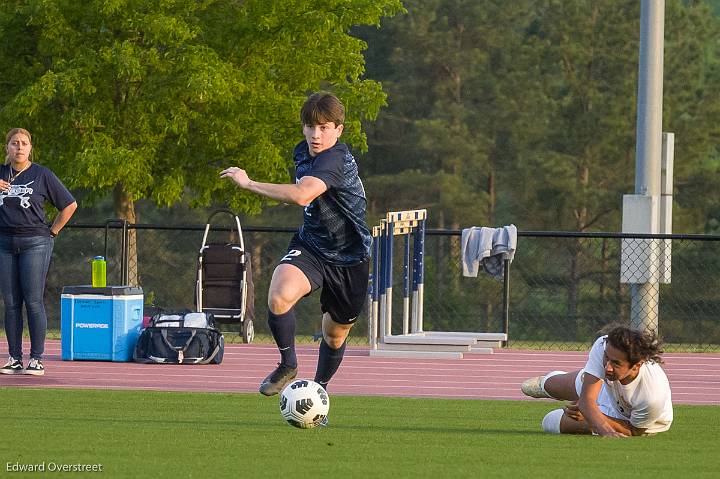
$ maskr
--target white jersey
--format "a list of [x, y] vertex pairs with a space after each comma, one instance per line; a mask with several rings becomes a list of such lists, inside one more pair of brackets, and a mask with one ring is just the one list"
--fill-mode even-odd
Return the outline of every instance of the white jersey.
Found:
[[[665, 373], [661, 366], [655, 362], [649, 361], [642, 364], [637, 377], [628, 384], [624, 385], [617, 381], [610, 381], [605, 379], [604, 368], [604, 360], [605, 346], [607, 336], [602, 336], [595, 341], [589, 354], [587, 363], [582, 372], [596, 377], [604, 381], [602, 389], [598, 397], [597, 402], [602, 412], [609, 416], [629, 421], [634, 427], [646, 429], [646, 433], [655, 433], [665, 431], [669, 429], [673, 419], [673, 412], [669, 382]], [[581, 382], [579, 379], [576, 384], [578, 395], [580, 394]], [[583, 375], [579, 374], [578, 379]]]

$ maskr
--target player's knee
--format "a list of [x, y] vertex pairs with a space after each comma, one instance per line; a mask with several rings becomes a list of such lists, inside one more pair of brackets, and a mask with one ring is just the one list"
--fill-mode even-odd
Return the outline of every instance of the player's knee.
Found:
[[283, 303], [279, 297], [271, 293], [268, 294], [267, 305], [269, 310], [274, 314], [282, 314], [282, 309]]
[[268, 295], [268, 307], [270, 311], [274, 314], [283, 314], [287, 312], [294, 304], [294, 300], [280, 290], [271, 290]]
[[324, 333], [323, 338], [326, 343], [329, 347], [333, 349], [340, 349], [345, 341], [346, 337], [331, 336]]
[[323, 339], [328, 346], [333, 349], [340, 349], [345, 342], [352, 327], [352, 325], [340, 325], [333, 322], [327, 313], [324, 314], [322, 327]]
[[337, 349], [341, 348], [345, 341], [347, 337], [347, 331], [340, 330], [323, 327], [323, 339], [328, 346], [333, 349]]
[[556, 409], [546, 414], [542, 421], [542, 427], [545, 432], [560, 434], [560, 425], [563, 414], [563, 409]]

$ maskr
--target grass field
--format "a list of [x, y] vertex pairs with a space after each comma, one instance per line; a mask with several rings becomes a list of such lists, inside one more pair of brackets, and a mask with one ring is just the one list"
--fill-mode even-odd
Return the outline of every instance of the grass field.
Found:
[[[653, 437], [615, 440], [596, 437], [557, 436], [541, 433], [539, 423], [544, 414], [556, 405], [543, 401], [492, 401], [331, 396], [330, 428], [299, 430], [286, 425], [279, 414], [277, 398], [266, 398], [256, 394], [230, 394], [87, 390], [0, 388], [0, 395], [5, 411], [0, 422], [4, 446], [0, 452], [0, 477], [54, 477], [199, 478], [464, 478], [618, 478], [622, 477], [687, 478], [719, 477], [718, 432], [720, 428], [720, 408], [709, 406], [675, 406], [675, 421], [670, 431]], [[102, 472], [67, 473], [47, 471], [62, 465], [69, 467], [76, 464], [101, 464]], [[13, 472], [13, 466], [46, 464], [44, 474]]]

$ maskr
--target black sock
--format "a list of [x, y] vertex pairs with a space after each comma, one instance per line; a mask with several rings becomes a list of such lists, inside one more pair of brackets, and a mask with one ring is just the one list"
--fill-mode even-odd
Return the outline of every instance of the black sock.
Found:
[[318, 362], [314, 381], [320, 384], [327, 390], [327, 386], [329, 382], [338, 369], [343, 359], [346, 346], [346, 340], [339, 349], [332, 349], [323, 339], [320, 344]]
[[294, 308], [292, 308], [285, 313], [277, 315], [268, 310], [268, 324], [274, 339], [281, 355], [281, 363], [292, 368], [297, 368], [297, 358], [295, 348], [295, 319]]

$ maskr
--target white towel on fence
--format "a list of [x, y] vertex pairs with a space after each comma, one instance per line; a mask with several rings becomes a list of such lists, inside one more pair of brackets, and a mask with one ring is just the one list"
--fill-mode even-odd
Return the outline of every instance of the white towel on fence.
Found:
[[504, 273], [504, 259], [513, 260], [517, 244], [517, 227], [513, 224], [500, 228], [474, 227], [463, 229], [461, 239], [461, 256], [463, 276], [477, 277], [479, 270], [480, 263], [482, 263], [484, 270], [495, 279], [502, 280]]

